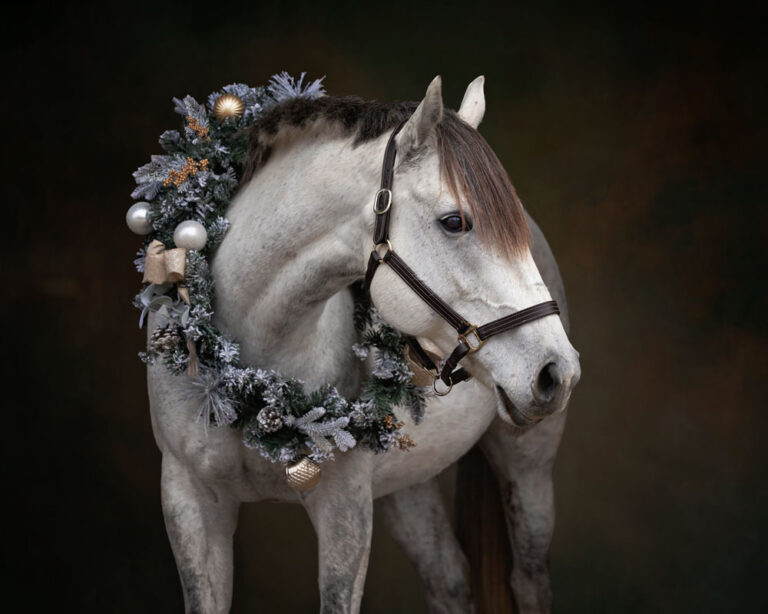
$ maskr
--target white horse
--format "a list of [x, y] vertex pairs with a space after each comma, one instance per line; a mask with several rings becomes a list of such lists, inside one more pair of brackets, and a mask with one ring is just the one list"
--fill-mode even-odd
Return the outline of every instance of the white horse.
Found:
[[[232, 226], [213, 259], [217, 326], [240, 341], [243, 362], [303, 380], [309, 390], [330, 382], [348, 397], [356, 397], [363, 370], [350, 348], [356, 341], [350, 284], [362, 278], [371, 247], [372, 205], [385, 144], [395, 126], [408, 119], [398, 136], [391, 235], [395, 249], [443, 299], [474, 322], [486, 322], [550, 298], [526, 242], [524, 214], [511, 188], [491, 172], [479, 178], [462, 176], [462, 167], [480, 150], [489, 169], [499, 164], [475, 129], [485, 112], [481, 80], [470, 85], [458, 115], [443, 109], [440, 80], [434, 79], [420, 105], [384, 104], [327, 97], [284, 102], [265, 116], [252, 132], [252, 171], [227, 212]], [[322, 612], [358, 612], [369, 554], [374, 499], [386, 497], [387, 516], [414, 520], [414, 529], [429, 521], [435, 538], [410, 539], [406, 525], [398, 534], [426, 580], [432, 611], [470, 611], [461, 551], [450, 535], [444, 510], [438, 509], [434, 483], [426, 483], [480, 440], [494, 466], [517, 487], [515, 491], [543, 527], [527, 527], [522, 532], [549, 543], [551, 488], [548, 474], [570, 392], [580, 376], [579, 362], [558, 317], [546, 317], [491, 339], [464, 363], [476, 379], [456, 386], [448, 397], [430, 398], [423, 420], [417, 425], [403, 411], [404, 430], [418, 445], [408, 451], [394, 450], [377, 455], [358, 447], [323, 464], [323, 478], [313, 490], [301, 494], [286, 486], [282, 468], [242, 445], [240, 434], [232, 428], [208, 428], [195, 421], [198, 405], [185, 394], [183, 385], [161, 365], [147, 367], [153, 431], [162, 454], [162, 501], [167, 530], [180, 574], [187, 612], [227, 612], [232, 594], [232, 542], [240, 502], [268, 500], [299, 502], [306, 508], [318, 535], [321, 606]], [[386, 267], [381, 267], [371, 286], [371, 299], [387, 323], [446, 355], [457, 342], [452, 330]], [[473, 180], [497, 202], [472, 202], [467, 191]], [[466, 216], [466, 230], [455, 233], [455, 215]], [[446, 167], [447, 150], [456, 155], [457, 168]], [[516, 466], [517, 458], [531, 459], [529, 468]], [[442, 590], [456, 588], [457, 595], [442, 595]], [[426, 514], [416, 519], [415, 508]]]

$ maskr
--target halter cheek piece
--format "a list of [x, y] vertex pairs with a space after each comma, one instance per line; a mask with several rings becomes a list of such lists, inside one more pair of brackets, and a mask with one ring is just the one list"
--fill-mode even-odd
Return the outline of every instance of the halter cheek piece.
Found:
[[[373, 207], [375, 213], [374, 244], [368, 263], [364, 285], [367, 292], [380, 264], [385, 263], [428, 305], [458, 332], [458, 344], [439, 369], [414, 337], [406, 338], [412, 358], [434, 376], [434, 387], [439, 379], [449, 388], [443, 392], [434, 391], [441, 396], [450, 392], [454, 384], [467, 380], [472, 376], [463, 368], [457, 367], [463, 358], [479, 350], [488, 338], [552, 314], [561, 313], [555, 300], [547, 301], [513, 313], [480, 326], [470, 323], [428, 287], [398, 255], [394, 250], [389, 236], [396, 143], [395, 138], [405, 121], [394, 130], [387, 143], [382, 167], [381, 186], [375, 196]], [[382, 247], [387, 249], [381, 254]]]

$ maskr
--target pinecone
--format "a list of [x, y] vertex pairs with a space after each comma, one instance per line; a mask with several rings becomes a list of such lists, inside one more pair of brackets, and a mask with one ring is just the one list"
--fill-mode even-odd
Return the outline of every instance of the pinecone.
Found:
[[259, 425], [263, 431], [268, 433], [275, 432], [282, 428], [283, 424], [283, 421], [278, 411], [273, 407], [265, 407], [258, 413], [257, 418]]
[[178, 327], [166, 326], [158, 328], [152, 333], [149, 344], [151, 349], [160, 352], [164, 352], [172, 350], [180, 343], [181, 339], [179, 334]]

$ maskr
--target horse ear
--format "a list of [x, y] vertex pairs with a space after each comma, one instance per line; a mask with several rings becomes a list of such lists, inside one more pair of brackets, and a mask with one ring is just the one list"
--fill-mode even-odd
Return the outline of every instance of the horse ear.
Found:
[[484, 116], [485, 110], [484, 83], [485, 78], [481, 75], [472, 81], [468, 86], [462, 101], [458, 114], [460, 118], [475, 129], [479, 126]]
[[397, 138], [398, 150], [403, 152], [422, 147], [433, 132], [435, 127], [441, 120], [443, 116], [443, 105], [441, 89], [441, 76], [436, 76], [429, 85], [424, 98], [412, 115], [406, 122]]

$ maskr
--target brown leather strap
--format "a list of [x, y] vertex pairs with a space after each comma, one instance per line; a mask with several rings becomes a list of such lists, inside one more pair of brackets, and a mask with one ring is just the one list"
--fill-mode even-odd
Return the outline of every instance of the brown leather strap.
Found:
[[456, 369], [458, 363], [469, 353], [470, 347], [462, 340], [445, 361], [440, 372], [440, 378], [446, 385], [451, 386], [468, 378], [466, 377], [460, 377], [462, 372], [466, 373], [465, 369]]
[[389, 229], [391, 213], [393, 178], [394, 180], [394, 165], [397, 151], [395, 138], [406, 122], [401, 122], [390, 136], [386, 148], [382, 166], [380, 190], [377, 192], [374, 203], [374, 210], [376, 214], [374, 233], [374, 244], [378, 245], [386, 242], [389, 237]]
[[556, 301], [550, 300], [516, 312], [485, 324], [477, 328], [477, 333], [480, 339], [484, 340], [500, 333], [523, 325], [549, 315], [560, 313], [559, 307]]
[[471, 325], [423, 282], [418, 277], [412, 269], [392, 250], [388, 250], [382, 260], [425, 302], [454, 328], [460, 333], [465, 332]]
[[380, 263], [380, 261], [375, 252], [372, 252], [370, 255], [365, 276], [363, 288], [366, 293], [369, 292], [371, 283], [377, 269]]

